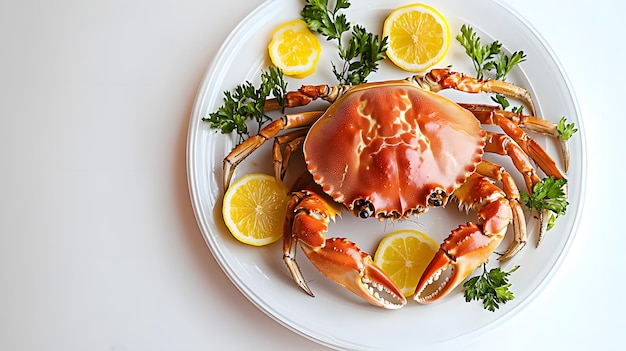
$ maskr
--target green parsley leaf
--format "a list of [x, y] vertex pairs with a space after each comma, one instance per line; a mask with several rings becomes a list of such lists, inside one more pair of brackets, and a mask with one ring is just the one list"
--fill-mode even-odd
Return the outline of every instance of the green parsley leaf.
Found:
[[474, 300], [482, 300], [484, 308], [492, 312], [499, 308], [500, 304], [504, 304], [509, 301], [514, 299], [514, 295], [509, 289], [511, 285], [508, 281], [509, 275], [517, 270], [520, 266], [516, 266], [508, 272], [502, 270], [498, 267], [488, 271], [484, 262], [482, 275], [473, 277], [466, 281], [463, 286], [465, 290], [464, 294], [466, 302]]
[[564, 179], [556, 179], [553, 177], [548, 177], [533, 186], [533, 193], [530, 195], [524, 192], [520, 192], [522, 200], [529, 208], [539, 211], [546, 209], [552, 211], [557, 216], [565, 214], [568, 205], [567, 198], [563, 189], [568, 180]]
[[[328, 0], [306, 0], [301, 15], [302, 19], [306, 22], [310, 30], [317, 32], [324, 36], [329, 40], [336, 40], [342, 65], [336, 65], [331, 62], [333, 73], [340, 84], [347, 84], [356, 85], [366, 82], [367, 75], [378, 70], [378, 61], [383, 60], [387, 45], [387, 38], [380, 39], [377, 35], [367, 32], [364, 27], [356, 25], [353, 29], [344, 14], [338, 12], [351, 6], [348, 0], [337, 0], [335, 6], [331, 8]], [[343, 34], [347, 32], [352, 28], [352, 32], [347, 44], [343, 41]]]
[[345, 84], [357, 85], [365, 82], [368, 75], [377, 70], [378, 66], [377, 62], [385, 58], [382, 53], [386, 50], [387, 42], [387, 37], [380, 41], [378, 36], [368, 32], [361, 26], [358, 25], [353, 28], [353, 35], [349, 42], [346, 49], [340, 48], [339, 56], [344, 60], [343, 68], [339, 72], [333, 64], [333, 72], [340, 83]]
[[565, 117], [562, 117], [558, 123], [557, 126], [557, 131], [563, 140], [567, 141], [568, 140], [572, 137], [572, 135], [578, 131], [579, 130], [575, 128], [575, 123], [566, 124], [567, 121]]
[[301, 17], [307, 24], [312, 31], [315, 31], [325, 36], [330, 40], [335, 39], [340, 40], [342, 34], [350, 29], [350, 25], [347, 20], [344, 14], [337, 14], [339, 10], [348, 8], [350, 4], [348, 0], [337, 0], [335, 6], [332, 10], [329, 7], [328, 0], [307, 0], [306, 4], [301, 12]]
[[566, 179], [556, 179], [553, 177], [549, 177], [544, 179], [533, 187], [533, 194], [530, 195], [522, 191], [520, 193], [522, 200], [528, 208], [534, 209], [540, 212], [543, 210], [549, 210], [550, 216], [547, 218], [548, 222], [547, 230], [552, 229], [557, 217], [565, 214], [568, 204], [566, 195], [563, 189], [567, 182]]
[[493, 69], [495, 65], [493, 61], [491, 61], [494, 56], [500, 52], [502, 44], [497, 41], [490, 44], [484, 45], [481, 44], [480, 39], [475, 32], [472, 27], [466, 25], [462, 25], [460, 34], [456, 36], [457, 41], [464, 47], [467, 55], [471, 58], [477, 73], [477, 78], [483, 80], [484, 72]]
[[[456, 36], [457, 41], [465, 48], [466, 53], [472, 60], [476, 73], [476, 79], [485, 79], [486, 72], [491, 72], [495, 71], [495, 79], [504, 81], [511, 70], [518, 64], [526, 60], [526, 56], [523, 51], [514, 52], [510, 57], [502, 52], [502, 44], [498, 41], [488, 44], [482, 45], [481, 40], [472, 27], [466, 25], [462, 25], [460, 34]], [[501, 94], [497, 94], [491, 99], [500, 105], [503, 111], [511, 105], [505, 96]], [[522, 113], [523, 106], [511, 107], [512, 112], [517, 113]]]
[[521, 51], [518, 52], [514, 52], [510, 57], [504, 54], [500, 54], [497, 60], [493, 61], [494, 65], [493, 65], [496, 72], [495, 80], [505, 80], [507, 75], [512, 69], [516, 65], [526, 60], [526, 55]]
[[522, 105], [520, 105], [516, 107], [512, 107], [511, 110], [513, 113], [522, 114], [523, 112], [524, 106]]
[[496, 95], [491, 97], [492, 101], [496, 102], [497, 103], [501, 106], [502, 110], [506, 110], [510, 105], [509, 101], [508, 100], [504, 95], [500, 94], [496, 94]]
[[[506, 110], [509, 106], [510, 108], [510, 103], [507, 98], [503, 95], [498, 93], [499, 94], [495, 94], [495, 96], [491, 96], [491, 100], [499, 104], [502, 110]], [[522, 105], [516, 106], [518, 107], [512, 106], [510, 110], [514, 113], [520, 114], [523, 112], [524, 106]]]
[[217, 111], [202, 119], [204, 121], [209, 123], [211, 128], [219, 130], [223, 134], [227, 134], [235, 131], [239, 136], [239, 142], [242, 142], [245, 138], [249, 136], [247, 121], [251, 119], [257, 122], [257, 133], [267, 121], [272, 119], [264, 113], [266, 98], [273, 94], [279, 105], [284, 107], [284, 96], [287, 91], [287, 83], [285, 82], [283, 73], [280, 69], [270, 66], [268, 70], [261, 73], [261, 84], [259, 88], [248, 82], [238, 85], [233, 92], [227, 91], [224, 92], [224, 104]]
[[464, 47], [467, 55], [471, 58], [477, 74], [476, 78], [481, 79], [485, 79], [485, 72], [490, 71], [495, 71], [495, 79], [500, 80], [505, 80], [509, 72], [518, 64], [526, 60], [526, 56], [523, 51], [515, 52], [510, 56], [502, 52], [502, 45], [499, 41], [495, 41], [490, 44], [481, 45], [481, 40], [472, 27], [466, 25], [462, 25], [460, 34], [456, 36], [457, 41]]

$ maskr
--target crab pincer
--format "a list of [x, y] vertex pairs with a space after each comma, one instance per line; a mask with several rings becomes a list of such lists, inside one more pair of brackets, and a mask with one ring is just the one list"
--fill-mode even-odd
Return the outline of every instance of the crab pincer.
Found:
[[283, 258], [292, 275], [295, 282], [310, 296], [314, 296], [303, 276], [295, 258], [298, 244], [311, 263], [323, 274], [328, 278], [344, 287], [371, 304], [388, 309], [398, 309], [405, 305], [407, 301], [401, 290], [386, 273], [374, 263], [370, 255], [359, 249], [356, 244], [344, 238], [325, 238], [323, 234], [327, 231], [329, 221], [339, 213], [337, 208], [323, 197], [311, 191], [303, 190], [292, 194], [291, 199], [287, 207], [287, 216], [284, 227], [284, 235]]
[[434, 302], [447, 295], [466, 278], [479, 266], [486, 261], [503, 240], [508, 226], [513, 218], [513, 212], [504, 192], [500, 191], [493, 183], [486, 178], [474, 173], [455, 193], [461, 205], [468, 208], [476, 209], [479, 223], [469, 222], [452, 231], [450, 235], [444, 240], [435, 256], [427, 267], [418, 283], [414, 296], [415, 301], [422, 303]]

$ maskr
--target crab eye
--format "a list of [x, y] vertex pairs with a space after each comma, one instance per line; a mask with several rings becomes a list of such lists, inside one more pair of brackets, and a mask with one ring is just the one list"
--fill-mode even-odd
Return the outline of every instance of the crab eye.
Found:
[[355, 201], [355, 205], [354, 208], [359, 217], [365, 219], [370, 217], [374, 215], [374, 207], [372, 203], [366, 200], [362, 199]]
[[444, 200], [446, 196], [446, 195], [445, 191], [439, 189], [431, 193], [431, 194], [428, 199], [428, 202], [430, 206], [435, 207], [439, 207], [444, 205]]

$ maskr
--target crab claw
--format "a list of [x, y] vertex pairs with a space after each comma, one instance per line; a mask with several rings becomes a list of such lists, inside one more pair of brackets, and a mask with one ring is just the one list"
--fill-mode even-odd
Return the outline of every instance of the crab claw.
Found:
[[354, 243], [342, 238], [328, 238], [322, 248], [313, 248], [307, 245], [301, 245], [303, 251], [314, 266], [328, 278], [341, 285], [366, 301], [374, 305], [388, 309], [398, 309], [405, 305], [407, 301], [402, 292], [386, 273], [373, 262], [371, 256], [361, 251]]
[[457, 228], [444, 240], [435, 256], [427, 267], [419, 281], [413, 298], [420, 303], [427, 303], [436, 301], [448, 294], [475, 270], [479, 266], [486, 261], [503, 240], [509, 224], [513, 219], [513, 213], [508, 200], [491, 182], [484, 177], [474, 174], [454, 193], [463, 207], [478, 209], [478, 217], [481, 223], [477, 224], [470, 222]]
[[327, 231], [329, 221], [341, 212], [332, 201], [314, 191], [303, 190], [291, 193], [291, 198], [287, 206], [287, 214], [284, 226], [283, 258], [295, 282], [310, 296], [314, 296], [307, 284], [297, 263], [295, 257], [298, 244], [310, 261], [320, 272], [333, 281], [343, 286], [371, 304], [388, 309], [398, 309], [405, 305], [407, 301], [400, 289], [385, 272], [374, 263], [370, 255], [362, 251], [352, 242], [344, 238], [325, 238], [323, 234]]
[[433, 302], [447, 295], [467, 277], [490, 256], [503, 239], [503, 235], [485, 235], [477, 225], [471, 222], [466, 225], [461, 226], [452, 232], [448, 238], [444, 240], [440, 248], [424, 272], [417, 286], [414, 298], [418, 303], [426, 303]]

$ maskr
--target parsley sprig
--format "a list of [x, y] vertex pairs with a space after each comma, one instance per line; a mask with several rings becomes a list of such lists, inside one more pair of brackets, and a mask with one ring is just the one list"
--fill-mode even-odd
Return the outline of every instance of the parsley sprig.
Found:
[[566, 123], [567, 121], [565, 117], [562, 117], [558, 123], [557, 126], [557, 131], [563, 140], [566, 141], [573, 137], [571, 136], [579, 130], [576, 128], [574, 123]]
[[500, 79], [504, 80], [513, 67], [520, 63], [525, 61], [526, 56], [522, 51], [518, 51], [509, 56], [502, 54], [497, 61], [494, 61], [494, 67], [496, 71], [496, 79]]
[[549, 219], [548, 226], [548, 230], [554, 226], [554, 220], [559, 216], [565, 214], [568, 204], [567, 197], [564, 190], [567, 180], [565, 179], [556, 179], [553, 177], [548, 177], [533, 186], [533, 194], [531, 195], [524, 192], [520, 192], [521, 198], [527, 207], [538, 211], [549, 210], [552, 214]]
[[333, 64], [333, 72], [340, 83], [345, 84], [358, 85], [367, 81], [367, 75], [378, 70], [378, 61], [385, 59], [384, 53], [387, 45], [387, 38], [385, 37], [382, 41], [378, 39], [378, 36], [366, 31], [364, 27], [358, 25], [353, 27], [353, 35], [345, 49], [339, 46], [339, 55], [344, 61], [340, 70]]
[[351, 25], [344, 14], [339, 12], [343, 9], [347, 9], [350, 5], [349, 0], [336, 0], [334, 7], [329, 6], [329, 0], [306, 0], [306, 4], [301, 12], [301, 17], [307, 24], [310, 30], [318, 32], [330, 40], [337, 40], [338, 54], [343, 63], [338, 66], [332, 63], [333, 73], [340, 84], [357, 85], [366, 82], [367, 75], [378, 70], [378, 61], [383, 60], [387, 45], [387, 37], [380, 39], [378, 35], [367, 32], [363, 26], [355, 25], [352, 29], [352, 35], [346, 44], [343, 39], [346, 32], [350, 31]]
[[471, 58], [477, 73], [477, 79], [485, 79], [485, 72], [490, 71], [495, 71], [495, 79], [500, 80], [504, 80], [513, 67], [526, 60], [526, 56], [523, 51], [518, 51], [509, 56], [502, 52], [502, 45], [499, 41], [495, 41], [489, 44], [481, 45], [481, 40], [473, 28], [467, 25], [462, 25], [460, 34], [456, 36], [457, 41], [465, 48], [467, 55]]
[[496, 41], [490, 44], [481, 45], [481, 40], [471, 26], [462, 25], [461, 29], [461, 33], [456, 36], [457, 41], [465, 48], [467, 54], [472, 60], [478, 79], [483, 79], [485, 71], [492, 69], [494, 64], [492, 60], [494, 56], [500, 52], [502, 45], [500, 42]]
[[329, 7], [328, 0], [307, 0], [306, 4], [301, 12], [302, 19], [308, 24], [310, 30], [315, 31], [327, 37], [328, 40], [340, 40], [343, 33], [348, 31], [350, 27], [345, 14], [338, 12], [343, 9], [347, 9], [350, 5], [349, 0], [337, 0], [335, 5], [332, 9]]
[[[500, 94], [496, 94], [496, 95], [491, 97], [492, 100], [500, 105], [502, 110], [506, 110], [510, 105], [510, 103], [506, 97], [504, 95]], [[520, 114], [523, 112], [524, 106], [520, 105], [516, 107], [511, 107], [511, 111], [514, 113]]]
[[465, 290], [464, 294], [466, 302], [474, 300], [482, 300], [484, 308], [492, 312], [499, 308], [500, 304], [504, 304], [509, 301], [514, 299], [514, 294], [509, 289], [511, 285], [508, 281], [509, 275], [517, 270], [520, 266], [516, 266], [508, 272], [504, 271], [497, 267], [487, 271], [486, 263], [483, 263], [483, 273], [479, 276], [475, 276], [464, 283]]
[[[489, 44], [481, 44], [481, 39], [470, 25], [462, 25], [460, 31], [462, 32], [456, 36], [457, 41], [465, 48], [465, 52], [472, 60], [476, 73], [476, 79], [485, 79], [487, 72], [495, 72], [494, 79], [504, 81], [511, 70], [517, 65], [526, 60], [526, 56], [523, 51], [516, 51], [509, 56], [502, 51], [502, 43], [495, 41]], [[497, 94], [491, 99], [497, 103], [505, 110], [511, 105], [503, 94]], [[512, 107], [512, 112], [517, 113], [521, 113], [523, 109], [523, 105], [518, 107]]]
[[203, 121], [210, 123], [211, 128], [220, 130], [222, 134], [228, 134], [235, 130], [239, 137], [239, 142], [241, 142], [250, 135], [248, 130], [247, 121], [252, 120], [257, 123], [257, 131], [260, 130], [265, 123], [272, 119], [268, 116], [264, 112], [266, 99], [271, 95], [275, 97], [278, 104], [284, 107], [284, 96], [287, 91], [287, 84], [284, 79], [284, 75], [282, 71], [276, 67], [270, 66], [268, 71], [262, 71], [261, 76], [261, 83], [258, 88], [248, 81], [237, 86], [233, 92], [227, 91], [224, 92], [224, 104], [218, 108], [217, 112], [210, 113], [208, 118], [202, 118]]

